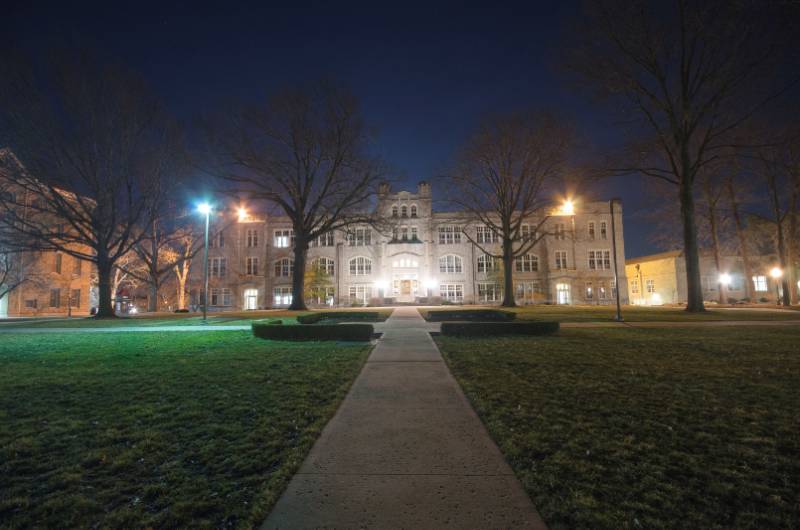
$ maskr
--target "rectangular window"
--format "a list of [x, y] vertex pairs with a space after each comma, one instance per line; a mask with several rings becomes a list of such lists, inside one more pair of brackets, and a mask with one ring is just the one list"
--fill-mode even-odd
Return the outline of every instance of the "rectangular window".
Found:
[[646, 289], [647, 293], [654, 293], [656, 292], [655, 283], [653, 279], [647, 279], [646, 282]]
[[82, 267], [82, 260], [79, 259], [75, 257], [73, 257], [73, 261], [72, 274], [75, 276], [79, 276], [81, 275]]
[[209, 246], [211, 248], [224, 248], [225, 243], [224, 232], [219, 232], [210, 239]]
[[462, 273], [463, 270], [462, 265], [462, 261], [460, 257], [453, 255], [449, 255], [440, 257], [439, 262], [440, 273]]
[[251, 248], [256, 248], [258, 245], [258, 231], [254, 229], [248, 229], [246, 232], [246, 247]]
[[538, 272], [538, 257], [530, 254], [525, 254], [527, 255], [520, 256], [515, 259], [517, 272]]
[[605, 221], [601, 221], [603, 222], [600, 222], [600, 235], [601, 239], [607, 239], [607, 224]]
[[566, 238], [566, 225], [563, 223], [557, 223], [555, 226], [555, 239], [560, 240], [565, 240]]
[[440, 297], [445, 300], [456, 303], [460, 303], [463, 302], [463, 284], [440, 284]]
[[246, 257], [246, 274], [253, 276], [258, 275], [258, 257]]
[[60, 274], [61, 274], [62, 270], [62, 258], [63, 258], [62, 254], [58, 253], [56, 253], [54, 257], [54, 265], [53, 269], [55, 273]]
[[[350, 246], [366, 246], [371, 245], [371, 230], [368, 228], [356, 228], [351, 231], [347, 234], [348, 244]], [[402, 238], [407, 240], [407, 237]]]
[[401, 240], [403, 241], [407, 241], [408, 239], [408, 227], [404, 226], [402, 227], [401, 228]]
[[590, 270], [610, 270], [611, 266], [610, 257], [610, 250], [588, 250], [588, 265]]
[[456, 226], [441, 226], [438, 228], [439, 238], [439, 244], [461, 244], [461, 233], [460, 229]]
[[311, 241], [311, 247], [334, 247], [334, 232], [328, 232]]
[[292, 302], [292, 298], [291, 287], [287, 286], [282, 286], [273, 288], [273, 305], [278, 306], [289, 306]]
[[588, 224], [588, 236], [590, 240], [594, 240], [596, 236], [595, 227], [595, 222], [591, 221]]
[[282, 229], [276, 230], [274, 232], [273, 246], [279, 248], [289, 248], [293, 246], [294, 242], [294, 236], [293, 229]]
[[607, 291], [606, 286], [606, 282], [604, 281], [600, 281], [599, 283], [598, 281], [597, 291], [598, 299], [603, 300], [607, 299], [608, 292]]
[[499, 301], [501, 298], [501, 290], [499, 286], [495, 283], [478, 283], [478, 295], [479, 301], [484, 302], [490, 302]]
[[414, 241], [418, 241], [418, 232], [417, 227], [411, 227], [411, 240]]
[[215, 288], [211, 289], [210, 298], [210, 306], [222, 306], [227, 307], [232, 305], [232, 299], [231, 290], [228, 288]]
[[209, 258], [209, 277], [225, 277], [227, 272], [227, 262], [226, 258], [217, 257], [213, 258]]
[[533, 303], [543, 294], [543, 290], [541, 284], [538, 280], [531, 280], [533, 281], [515, 282], [516, 296], [517, 301], [521, 303]]
[[36, 309], [38, 306], [38, 300], [36, 299], [29, 299], [25, 300], [25, 307], [28, 309]]
[[369, 300], [372, 296], [372, 290], [370, 286], [360, 285], [350, 285], [349, 288], [349, 297], [352, 303], [359, 303], [366, 306], [369, 302]]
[[536, 239], [536, 234], [535, 227], [531, 225], [527, 224], [523, 224], [520, 228], [520, 239], [523, 241], [531, 241]]
[[480, 225], [476, 227], [476, 238], [478, 243], [496, 243], [499, 241], [499, 237], [497, 233], [491, 230], [489, 226]]
[[328, 304], [334, 299], [335, 295], [335, 291], [334, 287], [324, 286], [316, 286], [310, 288], [310, 298], [309, 302], [316, 304]]
[[632, 279], [630, 283], [630, 287], [632, 295], [633, 294], [638, 294], [639, 292], [639, 283], [638, 279]]
[[768, 290], [767, 279], [766, 275], [757, 275], [752, 277], [753, 282], [754, 286], [754, 290], [760, 292], [765, 292]]
[[81, 290], [79, 289], [72, 289], [70, 303], [72, 307], [76, 308], [80, 308], [81, 304]]
[[585, 299], [588, 300], [592, 300], [594, 296], [593, 282], [586, 282], [585, 287]]
[[560, 270], [561, 269], [567, 269], [567, 251], [555, 251], [555, 268]]
[[49, 307], [56, 308], [60, 307], [60, 303], [61, 291], [60, 289], [50, 289], [50, 296]]

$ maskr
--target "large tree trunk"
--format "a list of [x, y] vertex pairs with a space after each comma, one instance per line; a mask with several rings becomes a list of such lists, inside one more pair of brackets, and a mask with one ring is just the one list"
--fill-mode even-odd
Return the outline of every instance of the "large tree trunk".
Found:
[[504, 239], [503, 243], [504, 293], [502, 306], [507, 307], [516, 307], [514, 288], [513, 287], [513, 242], [509, 239]]
[[292, 277], [292, 302], [288, 309], [292, 310], [307, 310], [304, 297], [304, 288], [305, 274], [308, 246], [308, 242], [295, 231], [294, 260], [294, 269]]
[[790, 306], [789, 283], [788, 278], [790, 274], [787, 268], [787, 262], [786, 245], [783, 220], [777, 182], [774, 174], [768, 171], [766, 176], [772, 202], [772, 207], [775, 218], [775, 222], [777, 234], [777, 250], [780, 269], [784, 272], [781, 280], [782, 294], [779, 299], [776, 295], [776, 304], [781, 304], [787, 307]]
[[702, 293], [696, 223], [695, 218], [694, 199], [691, 185], [684, 177], [679, 187], [679, 195], [683, 228], [684, 251], [687, 280], [687, 303], [686, 312], [705, 312]]
[[112, 293], [112, 285], [113, 265], [109, 260], [107, 256], [98, 255], [97, 259], [98, 289], [99, 300], [98, 304], [98, 308], [96, 316], [99, 318], [106, 318], [115, 317], [113, 306]]
[[158, 304], [159, 286], [158, 282], [156, 278], [152, 278], [148, 285], [149, 289], [148, 300], [148, 312], [158, 312]]
[[729, 199], [733, 216], [740, 254], [743, 262], [744, 284], [746, 297], [752, 302], [754, 297], [752, 279], [753, 276], [749, 258], [749, 253], [747, 245], [747, 240], [744, 225], [735, 192], [733, 178], [729, 177], [726, 181]]

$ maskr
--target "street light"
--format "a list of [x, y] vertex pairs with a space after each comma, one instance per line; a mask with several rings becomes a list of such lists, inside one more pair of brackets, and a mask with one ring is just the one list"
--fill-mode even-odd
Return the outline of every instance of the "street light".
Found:
[[722, 273], [719, 277], [719, 283], [726, 287], [726, 288], [730, 286], [732, 283], [732, 278], [730, 274], [728, 273]]
[[245, 207], [241, 206], [237, 209], [238, 219], [239, 222], [244, 222], [248, 219], [249, 215]]
[[427, 292], [428, 303], [430, 306], [431, 302], [431, 294], [432, 290], [436, 287], [437, 283], [437, 280], [430, 278], [425, 281], [425, 285]]
[[616, 232], [614, 206], [615, 201], [619, 199], [612, 198], [609, 202], [610, 204], [611, 227], [612, 243], [613, 265], [615, 291], [616, 305], [616, 311], [615, 320], [619, 322], [623, 322], [623, 318], [621, 314], [620, 289], [618, 278], [617, 253]]
[[776, 298], [776, 305], [780, 305], [781, 301], [780, 300], [779, 280], [783, 275], [783, 270], [778, 267], [773, 267], [770, 272], [771, 277], [775, 280]]
[[574, 203], [572, 199], [565, 199], [557, 213], [559, 215], [574, 215], [575, 211]]
[[207, 324], [208, 291], [209, 283], [209, 265], [208, 261], [209, 233], [209, 220], [212, 209], [211, 204], [204, 202], [197, 205], [197, 211], [205, 216], [204, 256], [204, 287], [203, 310], [203, 322]]

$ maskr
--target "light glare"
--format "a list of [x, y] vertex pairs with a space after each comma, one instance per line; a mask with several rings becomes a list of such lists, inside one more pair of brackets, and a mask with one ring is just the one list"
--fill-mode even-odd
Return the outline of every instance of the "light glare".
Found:
[[197, 205], [197, 211], [202, 214], [206, 215], [210, 214], [210, 213], [212, 209], [210, 204], [206, 202], [204, 202]]
[[732, 282], [732, 278], [730, 274], [726, 273], [722, 273], [719, 277], [719, 283], [726, 286], [730, 286]]
[[782, 277], [783, 275], [783, 271], [778, 267], [774, 267], [770, 272], [772, 278], [777, 279]]

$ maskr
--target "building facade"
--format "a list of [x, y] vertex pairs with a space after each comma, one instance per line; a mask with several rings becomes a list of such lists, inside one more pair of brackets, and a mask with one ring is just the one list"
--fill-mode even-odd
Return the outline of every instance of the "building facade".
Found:
[[[481, 247], [496, 255], [501, 254], [499, 237], [461, 212], [434, 212], [430, 185], [422, 181], [415, 192], [392, 190], [385, 184], [378, 195], [377, 209], [386, 227], [357, 226], [320, 237], [309, 249], [306, 300], [313, 305], [347, 306], [413, 303], [494, 304], [502, 302], [502, 262], [485, 254]], [[616, 255], [623, 304], [628, 300], [624, 263], [624, 243], [621, 207], [616, 203], [613, 226], [608, 202], [592, 202], [578, 206], [573, 213], [552, 212], [539, 227], [541, 219], [532, 219], [523, 229], [522, 237], [536, 237], [536, 228], [545, 236], [528, 253], [514, 262], [514, 282], [517, 304], [611, 304], [615, 295], [612, 233], [616, 234]], [[215, 219], [209, 254], [209, 308], [213, 310], [233, 310], [287, 307], [291, 302], [293, 232], [289, 218], [242, 216], [235, 220]], [[195, 307], [201, 304], [203, 270], [198, 259], [190, 272], [190, 299]]]
[[[708, 302], [722, 302], [726, 303], [745, 302], [764, 302], [775, 303], [780, 289], [780, 282], [771, 277], [770, 270], [776, 266], [776, 259], [767, 256], [753, 257], [751, 265], [752, 278], [745, 278], [743, 259], [739, 256], [722, 256], [721, 261], [721, 271], [717, 269], [713, 256], [701, 251], [700, 261], [701, 279], [704, 300]], [[677, 250], [658, 254], [628, 259], [625, 266], [630, 300], [631, 304], [644, 305], [685, 304], [688, 297], [687, 293], [685, 260], [682, 251]], [[720, 294], [720, 276], [725, 280]]]

